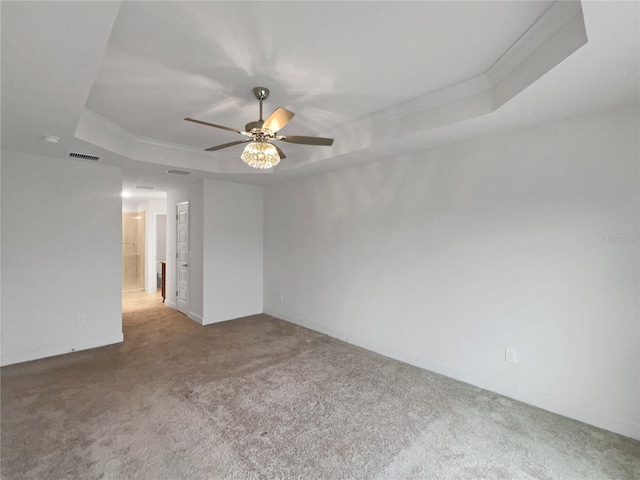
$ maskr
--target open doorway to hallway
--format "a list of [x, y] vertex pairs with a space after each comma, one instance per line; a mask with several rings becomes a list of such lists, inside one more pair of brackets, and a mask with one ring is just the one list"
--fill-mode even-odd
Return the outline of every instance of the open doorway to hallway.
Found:
[[161, 284], [162, 262], [166, 260], [166, 192], [153, 192], [154, 198], [148, 198], [151, 194], [147, 192], [143, 194], [133, 194], [123, 189], [122, 214], [122, 291], [141, 290], [149, 294], [155, 294]]
[[123, 291], [122, 300], [122, 307], [123, 315], [129, 313], [163, 306], [163, 303], [160, 289], [158, 289], [156, 293], [149, 294], [142, 290], [135, 290]]

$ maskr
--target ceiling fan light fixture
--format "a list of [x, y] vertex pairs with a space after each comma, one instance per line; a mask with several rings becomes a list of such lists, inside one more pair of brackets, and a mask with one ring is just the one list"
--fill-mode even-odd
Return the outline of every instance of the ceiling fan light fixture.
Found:
[[243, 162], [254, 168], [265, 169], [272, 168], [280, 162], [280, 157], [274, 145], [268, 142], [253, 141], [246, 146], [241, 156]]
[[183, 120], [238, 133], [250, 139], [239, 140], [207, 148], [204, 150], [210, 152], [242, 144], [247, 144], [241, 156], [243, 162], [254, 168], [267, 169], [274, 167], [286, 156], [280, 148], [272, 145], [270, 141], [277, 141], [281, 140], [285, 142], [310, 145], [330, 146], [334, 143], [332, 138], [315, 137], [294, 135], [284, 136], [277, 134], [296, 114], [282, 107], [277, 108], [263, 121], [262, 102], [269, 96], [269, 89], [262, 87], [254, 87], [253, 92], [260, 103], [260, 120], [246, 124], [246, 131], [242, 131], [229, 127], [187, 117]]

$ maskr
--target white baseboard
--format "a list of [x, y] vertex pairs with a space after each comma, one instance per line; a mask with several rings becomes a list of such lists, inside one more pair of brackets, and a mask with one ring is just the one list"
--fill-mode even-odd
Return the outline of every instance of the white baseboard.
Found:
[[[201, 325], [203, 325], [203, 319], [200, 315], [196, 314], [190, 311], [187, 313], [187, 317], [192, 320]], [[168, 307], [176, 310], [179, 311], [177, 305], [169, 300], [165, 299], [164, 305]]]
[[201, 325], [204, 325], [203, 317], [194, 313], [190, 311], [189, 311], [187, 316], [192, 320]]
[[57, 345], [36, 350], [25, 352], [12, 353], [1, 356], [1, 365], [5, 366], [49, 357], [64, 354], [90, 349], [123, 342], [124, 338], [123, 333], [119, 333], [111, 336], [105, 337], [95, 338], [73, 342], [67, 344]]
[[339, 331], [316, 322], [303, 320], [269, 309], [265, 309], [264, 313], [313, 330], [394, 359], [488, 390], [548, 411], [604, 429], [625, 436], [640, 440], [640, 423], [635, 423], [578, 405], [550, 395], [521, 388], [519, 386], [481, 377], [475, 374], [463, 371], [419, 357], [376, 344], [362, 338]]
[[237, 311], [230, 315], [208, 315], [203, 318], [203, 325], [207, 325], [229, 321], [234, 320], [239, 318], [243, 318], [255, 315], [262, 314], [262, 310], [259, 311], [249, 310], [242, 312], [237, 312]]
[[203, 325], [210, 325], [226, 321], [230, 320], [228, 319], [219, 319], [215, 317], [208, 316], [203, 319]]

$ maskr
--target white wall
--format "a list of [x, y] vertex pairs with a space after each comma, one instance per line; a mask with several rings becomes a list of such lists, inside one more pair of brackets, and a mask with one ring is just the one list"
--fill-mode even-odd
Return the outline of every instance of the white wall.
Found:
[[[156, 234], [156, 259], [158, 264], [162, 261], [166, 261], [166, 214], [156, 214], [156, 226], [155, 230]], [[161, 273], [160, 267], [156, 267], [158, 268], [157, 273]]]
[[[2, 308], [2, 365], [10, 364], [114, 343], [122, 341], [121, 288], [121, 197], [122, 172], [120, 168], [2, 150], [2, 157]], [[79, 325], [78, 315], [86, 315], [85, 324]]]
[[263, 312], [263, 187], [210, 180], [205, 180], [204, 185], [205, 212], [204, 219], [204, 324], [208, 324]]
[[[403, 159], [395, 159], [268, 187], [265, 191], [264, 311], [379, 352], [509, 396], [629, 436], [640, 438], [640, 367], [638, 217], [639, 170], [638, 107], [548, 125], [448, 147]], [[517, 349], [518, 364], [505, 363], [506, 346]]]
[[122, 198], [122, 212], [133, 213], [138, 212], [139, 204], [139, 202], [135, 200], [130, 200]]
[[188, 187], [169, 192], [167, 204], [167, 294], [166, 305], [176, 308], [175, 285], [176, 222], [175, 215], [175, 204], [186, 201], [190, 201], [190, 245], [191, 255], [189, 265], [189, 317], [203, 325], [262, 312], [263, 248], [263, 191], [261, 187], [209, 180], [201, 180]]
[[[166, 215], [167, 211], [167, 200], [151, 199], [139, 204], [140, 211], [145, 211], [145, 289], [146, 293], [153, 293], [157, 292], [157, 271], [158, 253], [156, 250], [156, 223], [158, 214]], [[163, 260], [167, 252], [162, 252]]]

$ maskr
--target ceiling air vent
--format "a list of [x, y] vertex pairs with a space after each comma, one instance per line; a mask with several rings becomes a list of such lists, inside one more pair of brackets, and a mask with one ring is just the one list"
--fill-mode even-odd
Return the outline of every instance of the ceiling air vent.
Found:
[[170, 169], [165, 172], [167, 173], [181, 175], [188, 175], [192, 173], [190, 171], [186, 171], [173, 169]]
[[156, 187], [151, 186], [147, 186], [139, 185], [135, 187], [138, 189], [148, 190], [152, 190]]
[[72, 158], [82, 159], [85, 160], [97, 161], [101, 158], [98, 156], [92, 155], [73, 152], [68, 152], [67, 157]]

